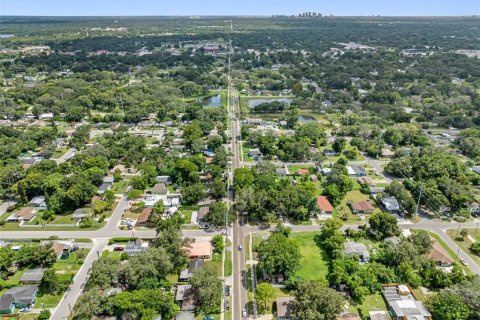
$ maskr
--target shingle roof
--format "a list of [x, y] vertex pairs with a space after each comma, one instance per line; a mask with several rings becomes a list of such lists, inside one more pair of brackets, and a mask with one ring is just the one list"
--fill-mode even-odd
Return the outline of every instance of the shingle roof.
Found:
[[38, 290], [38, 286], [23, 286], [21, 287], [14, 287], [10, 289], [6, 292], [3, 295], [0, 299], [0, 310], [4, 310], [9, 309], [12, 303], [17, 304], [31, 305], [32, 304]]
[[29, 283], [35, 282], [39, 282], [42, 280], [44, 273], [45, 270], [42, 268], [37, 268], [35, 269], [31, 269], [26, 271], [22, 276], [20, 280], [20, 282], [31, 282]]
[[282, 318], [290, 317], [290, 313], [293, 300], [295, 299], [292, 297], [280, 297], [276, 299], [277, 313], [277, 317], [284, 317]]
[[331, 212], [333, 211], [333, 207], [326, 196], [318, 196], [317, 199], [317, 204], [320, 210], [326, 212]]

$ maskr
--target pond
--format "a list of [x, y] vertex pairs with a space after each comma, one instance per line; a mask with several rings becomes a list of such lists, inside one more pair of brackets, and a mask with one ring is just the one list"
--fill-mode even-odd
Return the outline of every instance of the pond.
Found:
[[286, 98], [279, 98], [277, 99], [258, 99], [248, 100], [248, 106], [249, 108], [253, 108], [258, 105], [264, 103], [271, 103], [275, 101], [282, 102], [286, 103], [286, 104], [290, 105], [292, 101], [292, 99]]
[[196, 99], [196, 101], [201, 102], [202, 102], [202, 107], [220, 107], [221, 105], [221, 95], [219, 94], [217, 95], [211, 96], [209, 97]]
[[16, 36], [13, 34], [0, 34], [0, 38], [10, 38]]
[[298, 119], [299, 122], [302, 123], [314, 122], [317, 120], [313, 117], [308, 115], [300, 115]]

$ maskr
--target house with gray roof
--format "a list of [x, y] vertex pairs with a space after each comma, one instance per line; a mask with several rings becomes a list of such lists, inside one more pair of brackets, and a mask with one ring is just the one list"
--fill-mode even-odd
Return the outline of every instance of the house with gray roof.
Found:
[[408, 286], [399, 284], [401, 285], [387, 285], [383, 287], [383, 291], [382, 293], [386, 301], [393, 320], [427, 320], [431, 319], [431, 315], [421, 301], [417, 301], [411, 292]]
[[344, 243], [344, 249], [343, 251], [345, 255], [352, 257], [357, 256], [360, 262], [368, 263], [370, 258], [370, 255], [367, 248], [365, 245], [366, 244], [350, 241]]
[[16, 309], [27, 308], [32, 307], [35, 303], [36, 297], [38, 290], [38, 286], [33, 286], [29, 286], [15, 287], [11, 288], [3, 294], [0, 298], [0, 314], [9, 314], [14, 313]]
[[394, 197], [386, 197], [381, 200], [382, 205], [385, 210], [389, 212], [396, 213], [400, 212], [400, 206], [396, 198]]
[[41, 281], [43, 277], [45, 269], [41, 268], [37, 268], [35, 269], [31, 269], [26, 271], [22, 276], [20, 280], [20, 283], [25, 284], [39, 284]]

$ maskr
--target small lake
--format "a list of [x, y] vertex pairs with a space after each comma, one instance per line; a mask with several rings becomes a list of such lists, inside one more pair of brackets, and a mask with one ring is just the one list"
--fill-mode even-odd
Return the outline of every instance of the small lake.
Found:
[[219, 94], [220, 95], [211, 96], [211, 97], [195, 99], [197, 100], [195, 101], [202, 102], [202, 107], [220, 107], [221, 105], [221, 95]]
[[275, 101], [281, 102], [285, 102], [286, 104], [290, 105], [292, 101], [292, 99], [286, 98], [279, 98], [277, 99], [258, 99], [248, 100], [248, 106], [249, 108], [253, 108], [258, 105], [264, 103], [271, 103]]
[[300, 115], [298, 119], [299, 122], [301, 123], [316, 122], [316, 119], [314, 117], [307, 115]]
[[10, 38], [16, 36], [13, 34], [0, 34], [0, 38]]

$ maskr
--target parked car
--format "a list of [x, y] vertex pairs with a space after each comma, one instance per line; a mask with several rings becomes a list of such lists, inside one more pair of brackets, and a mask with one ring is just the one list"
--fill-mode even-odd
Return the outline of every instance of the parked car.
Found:
[[241, 245], [239, 245], [238, 248], [239, 251], [243, 251], [243, 246]]
[[242, 317], [246, 318], [248, 316], [246, 308], [245, 307], [242, 311]]
[[460, 259], [460, 260], [463, 265], [468, 266], [468, 262], [464, 259]]
[[230, 294], [230, 286], [226, 286], [225, 289], [225, 296], [229, 296]]

